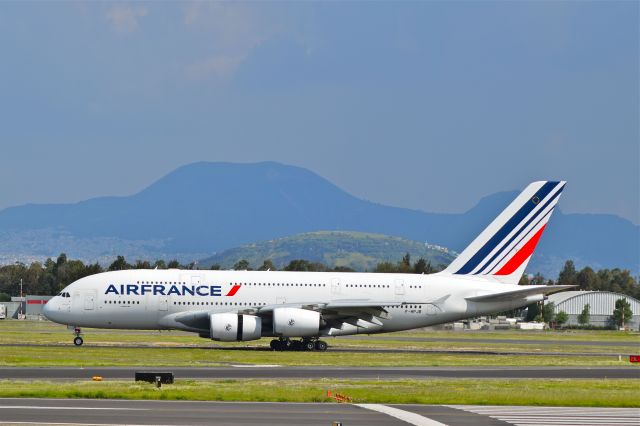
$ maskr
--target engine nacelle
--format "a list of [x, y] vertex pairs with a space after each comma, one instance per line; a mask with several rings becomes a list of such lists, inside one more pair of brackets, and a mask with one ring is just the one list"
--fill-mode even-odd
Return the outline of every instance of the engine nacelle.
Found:
[[320, 313], [315, 311], [295, 308], [275, 308], [273, 312], [273, 333], [278, 336], [287, 337], [299, 337], [316, 336], [319, 334], [320, 322]]
[[258, 316], [227, 313], [210, 314], [210, 336], [212, 340], [227, 341], [244, 341], [261, 339], [262, 323], [262, 319]]

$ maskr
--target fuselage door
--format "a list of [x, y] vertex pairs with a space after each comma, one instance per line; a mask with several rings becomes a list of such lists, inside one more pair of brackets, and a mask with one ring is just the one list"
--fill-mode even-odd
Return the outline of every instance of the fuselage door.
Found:
[[395, 294], [398, 295], [404, 295], [405, 293], [405, 285], [403, 280], [401, 279], [396, 279], [395, 282]]
[[341, 285], [340, 278], [332, 278], [331, 283], [331, 290], [332, 294], [340, 294], [340, 289]]
[[159, 311], [167, 311], [168, 309], [168, 298], [165, 296], [160, 296], [158, 307]]
[[95, 301], [96, 295], [96, 291], [94, 290], [89, 290], [85, 293], [84, 300], [84, 309], [87, 310], [93, 310], [94, 308]]

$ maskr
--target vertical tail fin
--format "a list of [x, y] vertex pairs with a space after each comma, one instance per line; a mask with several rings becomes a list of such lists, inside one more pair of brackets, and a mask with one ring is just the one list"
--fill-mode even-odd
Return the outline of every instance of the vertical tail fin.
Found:
[[445, 273], [462, 275], [489, 276], [500, 282], [517, 285], [541, 236], [565, 185], [566, 181], [540, 181], [531, 183], [444, 271]]

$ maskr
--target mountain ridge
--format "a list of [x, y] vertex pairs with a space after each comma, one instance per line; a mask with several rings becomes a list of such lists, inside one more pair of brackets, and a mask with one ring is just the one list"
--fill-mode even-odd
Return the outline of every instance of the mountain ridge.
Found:
[[[126, 248], [131, 256], [181, 257], [195, 260], [217, 252], [246, 244], [321, 230], [375, 233], [437, 244], [460, 252], [518, 193], [500, 192], [483, 197], [474, 207], [463, 213], [432, 213], [383, 205], [354, 197], [328, 180], [304, 168], [272, 162], [248, 163], [199, 162], [179, 167], [132, 195], [100, 197], [71, 204], [29, 204], [0, 210], [0, 246], [15, 251], [29, 245], [32, 254], [55, 257], [54, 248], [83, 259], [89, 251], [94, 257], [113, 256]], [[577, 265], [597, 267], [624, 267], [636, 273], [640, 270], [640, 228], [625, 219], [612, 215], [586, 214], [565, 214], [556, 209], [528, 270], [558, 270], [566, 259], [574, 259]], [[48, 252], [37, 252], [38, 231]]]

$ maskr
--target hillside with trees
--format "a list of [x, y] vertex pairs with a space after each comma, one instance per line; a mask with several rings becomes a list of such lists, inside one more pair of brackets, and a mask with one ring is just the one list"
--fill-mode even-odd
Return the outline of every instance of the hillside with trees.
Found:
[[394, 262], [407, 253], [414, 259], [423, 258], [432, 265], [443, 267], [451, 262], [456, 255], [445, 248], [385, 235], [355, 232], [323, 231], [303, 234], [251, 244], [224, 251], [214, 256], [198, 261], [199, 267], [208, 268], [215, 264], [224, 269], [231, 269], [239, 259], [243, 259], [256, 269], [265, 259], [269, 259], [277, 269], [283, 268], [294, 259], [302, 259], [323, 264], [330, 268], [341, 267], [359, 271], [373, 271], [381, 262]]

